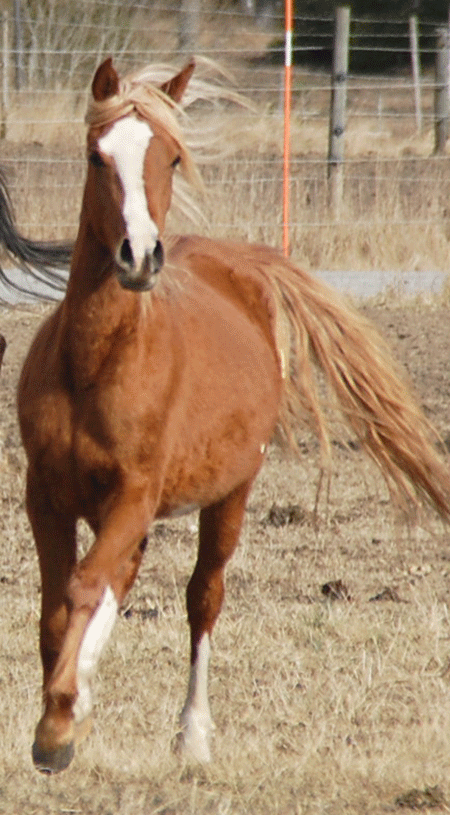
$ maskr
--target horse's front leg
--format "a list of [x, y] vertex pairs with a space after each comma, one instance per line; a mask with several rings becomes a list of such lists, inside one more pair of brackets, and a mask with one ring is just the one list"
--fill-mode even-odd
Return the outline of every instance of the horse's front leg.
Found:
[[[41, 581], [40, 649], [43, 671], [44, 698], [47, 685], [57, 662], [65, 637], [69, 617], [70, 605], [67, 592], [69, 580], [76, 563], [75, 519], [66, 513], [57, 512], [54, 507], [50, 498], [42, 488], [39, 480], [29, 471], [27, 481], [27, 510], [35, 541], [39, 562]], [[52, 721], [48, 736], [54, 744], [64, 738], [65, 726], [56, 715]]]
[[146, 497], [135, 489], [123, 493], [101, 528], [91, 549], [83, 560], [74, 569], [67, 584], [66, 601], [69, 610], [66, 628], [59, 654], [44, 688], [44, 713], [37, 726], [33, 751], [34, 764], [40, 769], [49, 772], [57, 772], [67, 767], [73, 757], [76, 730], [89, 714], [92, 708], [90, 683], [102, 651], [112, 630], [119, 606], [135, 579], [147, 541], [146, 532], [151, 519]]
[[53, 669], [58, 656], [66, 629], [69, 612], [67, 594], [68, 581], [75, 565], [76, 559], [75, 518], [54, 511], [49, 499], [44, 495], [28, 487], [27, 504], [28, 514], [34, 536], [39, 562], [41, 578], [41, 589], [40, 648], [42, 661], [44, 687]]
[[200, 514], [199, 543], [198, 559], [194, 571], [187, 588], [187, 607], [191, 638], [191, 663], [187, 697], [181, 716], [182, 735], [185, 749], [199, 761], [206, 762], [210, 760], [210, 743], [213, 726], [209, 706], [207, 686], [210, 640], [213, 628], [221, 609], [224, 595], [224, 572], [226, 563], [236, 548], [241, 528], [251, 481], [238, 488], [220, 502], [202, 510]]

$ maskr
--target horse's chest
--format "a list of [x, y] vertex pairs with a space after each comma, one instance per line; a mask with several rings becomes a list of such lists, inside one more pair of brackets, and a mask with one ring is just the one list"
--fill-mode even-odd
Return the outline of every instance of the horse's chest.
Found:
[[49, 496], [58, 509], [72, 511], [78, 514], [88, 514], [93, 495], [96, 503], [101, 503], [115, 488], [119, 479], [118, 456], [118, 446], [125, 446], [128, 426], [126, 416], [122, 421], [116, 416], [113, 424], [112, 405], [104, 406], [89, 395], [74, 401], [73, 395], [63, 389], [58, 389], [35, 402], [25, 421], [26, 445], [30, 460], [38, 472], [42, 483], [48, 485]]

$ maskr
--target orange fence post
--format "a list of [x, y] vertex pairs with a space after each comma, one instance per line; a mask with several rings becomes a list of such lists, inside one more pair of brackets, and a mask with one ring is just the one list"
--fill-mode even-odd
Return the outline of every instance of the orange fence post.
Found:
[[289, 205], [290, 161], [290, 133], [291, 99], [292, 57], [292, 46], [293, 0], [285, 0], [285, 76], [284, 99], [284, 137], [283, 160], [283, 251], [286, 257], [289, 255]]

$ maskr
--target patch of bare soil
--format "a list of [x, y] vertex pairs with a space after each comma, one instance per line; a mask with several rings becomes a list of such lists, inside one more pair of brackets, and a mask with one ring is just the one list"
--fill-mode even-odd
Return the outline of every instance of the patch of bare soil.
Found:
[[[227, 598], [215, 635], [211, 669], [211, 704], [216, 726], [213, 763], [207, 768], [189, 767], [174, 748], [187, 677], [188, 648], [184, 604], [185, 586], [195, 561], [195, 516], [155, 525], [140, 575], [122, 611], [94, 684], [96, 723], [92, 735], [79, 748], [72, 767], [59, 777], [43, 778], [32, 769], [30, 747], [40, 708], [40, 671], [38, 657], [39, 579], [34, 548], [24, 509], [24, 457], [17, 430], [15, 392], [22, 360], [47, 307], [0, 308], [0, 331], [8, 342], [1, 371], [0, 486], [0, 813], [134, 813], [262, 813], [354, 813], [360, 815], [445, 805], [450, 797], [449, 611], [450, 554], [447, 531], [427, 510], [408, 523], [390, 504], [384, 482], [358, 449], [337, 444], [328, 501], [322, 493], [317, 519], [314, 514], [318, 468], [316, 442], [304, 437], [300, 463], [285, 459], [273, 445], [250, 499], [240, 547], [228, 569]], [[387, 339], [413, 382], [418, 398], [448, 447], [450, 443], [449, 315], [446, 307], [373, 307], [365, 309]], [[440, 790], [438, 798], [411, 797], [410, 790]]]

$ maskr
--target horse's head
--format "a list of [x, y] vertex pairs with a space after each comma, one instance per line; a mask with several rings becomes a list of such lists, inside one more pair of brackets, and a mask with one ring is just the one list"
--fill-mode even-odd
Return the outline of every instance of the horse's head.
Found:
[[91, 228], [102, 245], [108, 249], [115, 261], [120, 282], [123, 287], [138, 291], [151, 288], [164, 261], [164, 252], [161, 237], [171, 200], [173, 173], [178, 164], [189, 171], [189, 155], [181, 136], [173, 109], [180, 100], [194, 69], [194, 63], [190, 62], [182, 71], [157, 89], [141, 81], [121, 80], [109, 58], [97, 69], [92, 86], [92, 98], [87, 117], [89, 128], [87, 141], [89, 162], [85, 201]]

